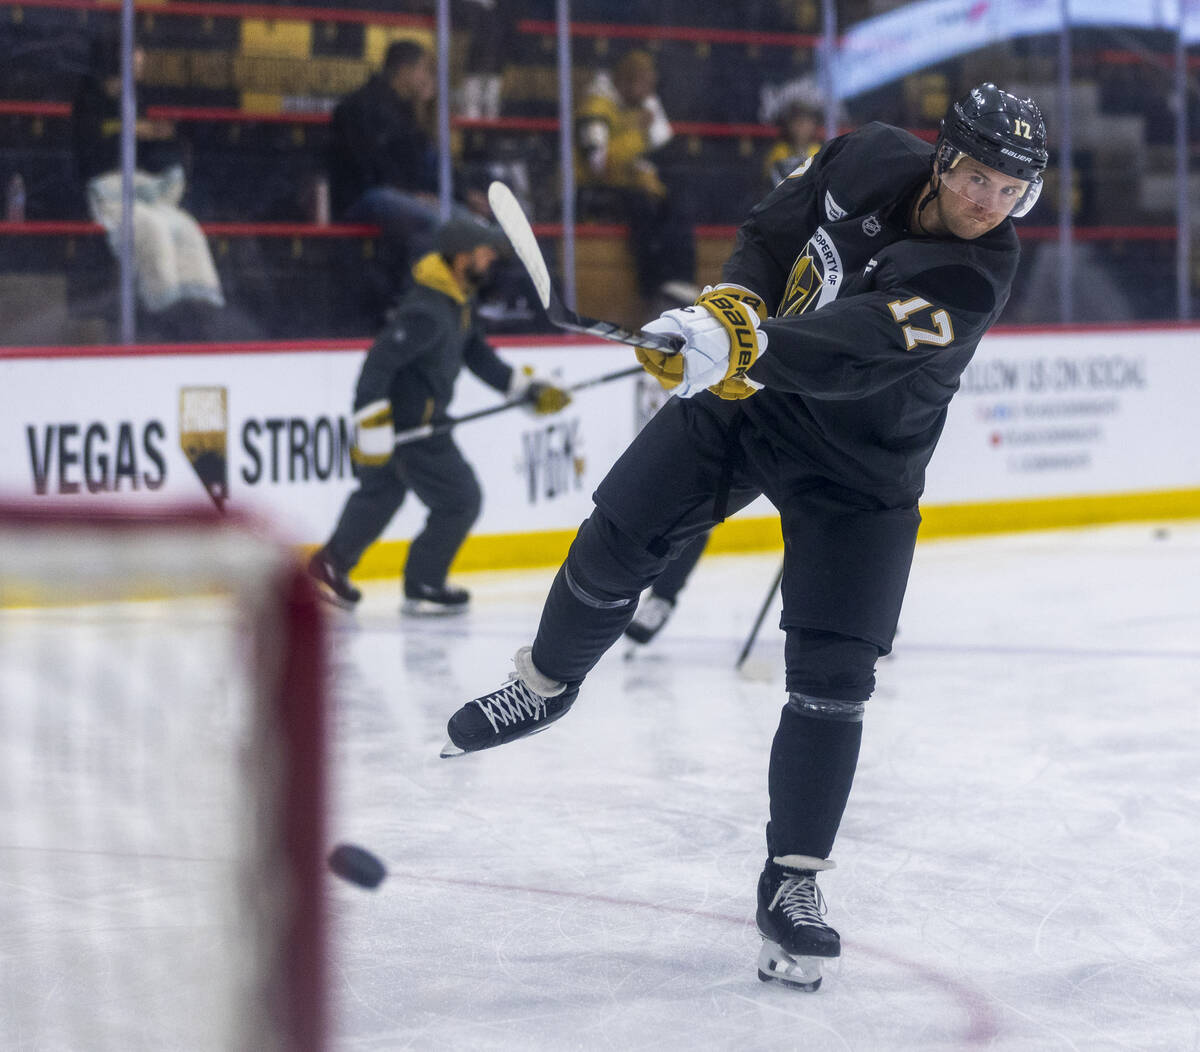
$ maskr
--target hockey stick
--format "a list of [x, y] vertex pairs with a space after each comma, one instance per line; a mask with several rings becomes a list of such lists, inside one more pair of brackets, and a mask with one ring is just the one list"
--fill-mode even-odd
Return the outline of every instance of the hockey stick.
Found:
[[[434, 424], [429, 424], [397, 433], [394, 438], [395, 445], [405, 444], [421, 439], [445, 433], [464, 423], [530, 404], [528, 400], [521, 399], [502, 403]], [[642, 372], [641, 366], [633, 366], [569, 385], [561, 389], [572, 393], [619, 379], [636, 375]]]
[[495, 217], [529, 275], [549, 321], [557, 327], [569, 331], [584, 333], [609, 341], [674, 353], [681, 351], [684, 341], [681, 337], [630, 331], [611, 322], [584, 317], [569, 309], [561, 299], [551, 281], [545, 261], [532, 229], [517, 199], [506, 184], [496, 181], [489, 185], [488, 198]]
[[735, 664], [735, 669], [740, 670], [747, 658], [757, 637], [758, 633], [768, 611], [773, 602], [780, 587], [784, 571], [784, 565], [782, 561], [754, 622], [749, 635], [744, 644]]

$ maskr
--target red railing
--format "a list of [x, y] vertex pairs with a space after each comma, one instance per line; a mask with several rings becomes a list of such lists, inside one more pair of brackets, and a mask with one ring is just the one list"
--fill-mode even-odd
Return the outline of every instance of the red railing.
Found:
[[[378, 236], [380, 228], [371, 224], [280, 222], [203, 222], [200, 227], [211, 237], [326, 238]], [[1074, 241], [1175, 241], [1178, 236], [1178, 227], [1165, 225], [1108, 225], [1073, 228]], [[104, 234], [103, 228], [93, 222], [64, 220], [41, 220], [18, 222], [0, 222], [0, 236], [92, 236]], [[576, 237], [586, 239], [623, 238], [629, 236], [629, 228], [621, 224], [582, 223], [576, 226]], [[733, 240], [738, 226], [723, 224], [698, 224], [692, 229], [698, 238]], [[1037, 241], [1057, 240], [1060, 228], [1050, 225], [1017, 225], [1022, 240]], [[563, 226], [557, 223], [535, 223], [532, 228], [538, 237], [551, 240], [563, 237]]]
[[[435, 30], [437, 20], [431, 15], [384, 10], [298, 6], [287, 4], [239, 3], [205, 0], [134, 0], [135, 11], [159, 17], [249, 18], [270, 21], [300, 21], [388, 25]], [[744, 45], [748, 47], [816, 48], [823, 38], [817, 33], [650, 24], [572, 22], [569, 29], [573, 37], [598, 39], [673, 40], [697, 43]], [[119, 6], [111, 0], [0, 0], [0, 7], [57, 9], [101, 12], [119, 15]], [[1148, 56], [1169, 64], [1172, 58], [1168, 52], [1145, 52], [1105, 47], [1094, 52], [1096, 60], [1107, 65], [1136, 65], [1148, 62]], [[557, 35], [557, 23], [547, 20], [519, 19], [516, 27], [521, 34], [542, 36]], [[1188, 68], [1200, 68], [1200, 56], [1192, 55], [1187, 58]]]
[[[329, 238], [374, 237], [379, 234], [379, 228], [372, 224], [335, 223], [323, 224], [296, 222], [216, 222], [202, 222], [201, 227], [208, 236], [215, 237]], [[35, 220], [19, 222], [0, 221], [0, 236], [95, 236], [104, 234], [104, 228], [96, 223], [80, 220]]]
[[[183, 16], [239, 19], [246, 18], [276, 21], [343, 22], [434, 29], [435, 21], [432, 16], [397, 12], [283, 5], [212, 2], [205, 0], [135, 0], [135, 11], [156, 16]], [[119, 6], [108, 0], [0, 0], [0, 6], [95, 11], [119, 15]]]
[[[329, 123], [330, 115], [327, 111], [267, 112], [248, 111], [236, 108], [155, 105], [147, 107], [146, 114], [149, 118], [182, 122], [279, 123], [321, 125]], [[675, 121], [671, 124], [677, 134], [716, 138], [775, 138], [779, 132], [774, 125], [742, 123], [696, 122]], [[452, 126], [468, 130], [489, 130], [543, 133], [556, 133], [560, 127], [560, 121], [553, 117], [526, 117], [472, 118], [452, 117]], [[0, 101], [0, 114], [61, 118], [70, 117], [70, 103], [15, 100]], [[914, 133], [933, 138], [936, 133], [923, 131]]]
[[[352, 9], [226, 2], [209, 0], [135, 0], [135, 11], [160, 17], [183, 16], [221, 18], [250, 18], [271, 21], [337, 22], [399, 26], [435, 29], [435, 18], [430, 15], [367, 9]], [[811, 48], [820, 43], [819, 35], [791, 32], [744, 30], [682, 26], [666, 26], [572, 22], [571, 34], [579, 37], [651, 40], [676, 40], [699, 43]], [[0, 6], [109, 12], [115, 16], [120, 10], [111, 0], [0, 0]], [[557, 32], [555, 22], [524, 19], [517, 22], [518, 31], [527, 35], [551, 35]]]
[[[723, 29], [683, 26], [660, 26], [641, 24], [628, 24], [571, 22], [570, 27], [571, 36], [588, 38], [656, 40], [678, 40], [687, 42], [799, 48], [814, 48], [821, 40], [820, 35], [789, 32]], [[522, 19], [516, 25], [521, 33], [537, 35], [553, 35], [557, 33], [557, 24], [552, 21]]]
[[[265, 123], [323, 125], [331, 121], [328, 111], [259, 112], [227, 107], [207, 107], [156, 105], [146, 107], [148, 118], [187, 122]], [[772, 124], [672, 121], [672, 128], [677, 135], [707, 138], [740, 138], [775, 139], [779, 134], [776, 126]], [[466, 130], [486, 130], [540, 133], [557, 133], [561, 125], [557, 117], [525, 117], [467, 118], [454, 116], [450, 119], [453, 127]], [[70, 117], [71, 105], [65, 102], [45, 102], [18, 100], [0, 100], [0, 114], [61, 118]], [[931, 142], [936, 139], [937, 131], [930, 129], [909, 129], [914, 135]], [[845, 132], [851, 130], [848, 126], [839, 130]]]
[[[1164, 67], [1173, 66], [1174, 58], [1166, 53], [1146, 52], [1138, 52], [1119, 49], [1101, 49], [1094, 54], [1099, 64], [1117, 66], [1137, 66], [1147, 64], [1154, 60], [1156, 64]], [[1200, 55], [1188, 55], [1186, 59], [1187, 68], [1192, 69], [1200, 68]]]

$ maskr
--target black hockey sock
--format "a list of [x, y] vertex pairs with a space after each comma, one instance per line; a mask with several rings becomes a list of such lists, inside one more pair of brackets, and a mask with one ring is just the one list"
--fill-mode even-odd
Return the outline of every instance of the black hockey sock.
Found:
[[569, 557], [558, 572], [546, 601], [533, 647], [532, 659], [537, 669], [550, 678], [573, 684], [580, 683], [602, 656], [622, 634], [636, 610], [637, 592], [632, 598], [622, 599], [602, 593], [588, 582], [579, 580], [572, 570], [572, 561]]
[[822, 719], [802, 715], [789, 704], [784, 707], [772, 747], [769, 772], [770, 822], [768, 829], [768, 852], [772, 856], [795, 854], [825, 858], [829, 856], [849, 795], [857, 763], [862, 731], [862, 722]]
[[531, 658], [539, 671], [553, 679], [574, 684], [580, 683], [601, 657], [622, 634], [635, 613], [640, 592], [662, 572], [666, 559], [651, 553], [631, 539], [597, 510], [583, 523], [546, 599]]

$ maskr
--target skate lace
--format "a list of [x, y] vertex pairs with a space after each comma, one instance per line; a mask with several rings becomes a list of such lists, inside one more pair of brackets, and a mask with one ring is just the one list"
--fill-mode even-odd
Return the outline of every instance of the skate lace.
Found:
[[494, 732], [527, 719], [536, 721], [546, 715], [546, 699], [532, 690], [519, 678], [514, 676], [504, 687], [474, 702], [487, 718]]
[[813, 876], [807, 875], [798, 877], [788, 877], [783, 880], [771, 902], [769, 909], [774, 910], [777, 905], [792, 924], [797, 925], [824, 926], [823, 917], [826, 912], [826, 904], [822, 894]]

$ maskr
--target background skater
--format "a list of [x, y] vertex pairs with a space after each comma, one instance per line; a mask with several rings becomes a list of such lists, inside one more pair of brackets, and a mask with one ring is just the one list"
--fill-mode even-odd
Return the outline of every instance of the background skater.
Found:
[[424, 527], [411, 542], [404, 570], [404, 613], [415, 615], [457, 613], [466, 610], [470, 593], [446, 582], [449, 567], [481, 511], [482, 495], [478, 480], [449, 432], [396, 446], [394, 432], [447, 420], [456, 380], [463, 366], [510, 399], [526, 399], [534, 413], [557, 413], [571, 401], [568, 392], [504, 363], [486, 341], [475, 313], [475, 297], [506, 242], [498, 228], [478, 220], [457, 216], [446, 223], [436, 234], [435, 249], [413, 267], [413, 285], [403, 294], [388, 323], [368, 351], [357, 384], [354, 401], [355, 443], [353, 454], [360, 486], [347, 500], [331, 538], [310, 558], [309, 571], [330, 599], [352, 608], [362, 595], [347, 577], [369, 545], [378, 539], [411, 490], [430, 509]]

